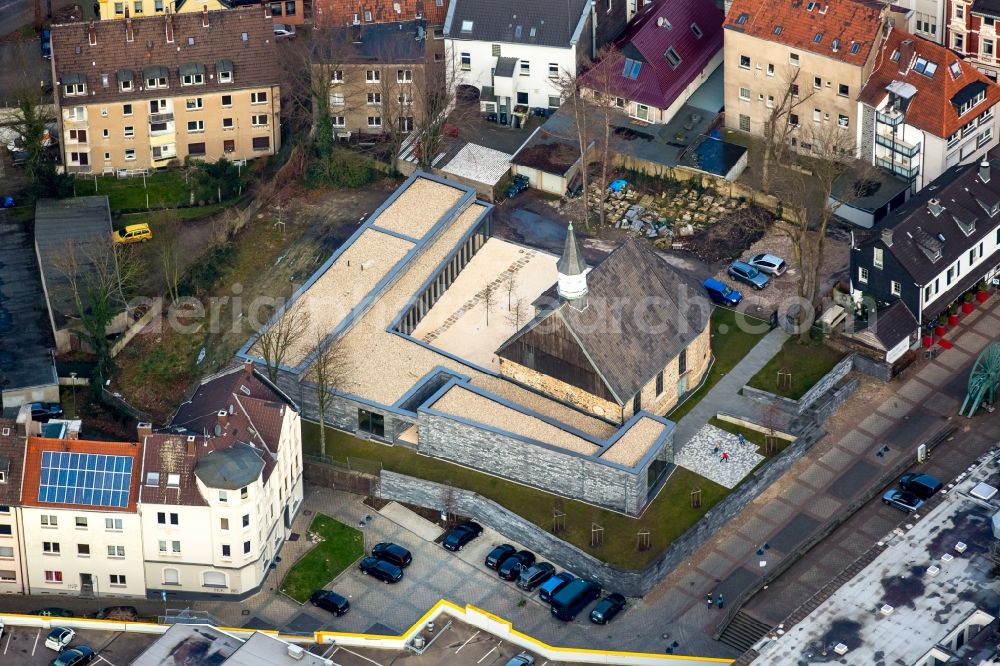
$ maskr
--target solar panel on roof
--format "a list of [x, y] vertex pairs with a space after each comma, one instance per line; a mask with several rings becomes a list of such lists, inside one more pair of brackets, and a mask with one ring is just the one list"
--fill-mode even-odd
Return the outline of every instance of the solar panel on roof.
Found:
[[39, 502], [63, 503], [122, 508], [128, 507], [133, 459], [129, 456], [122, 456], [47, 451], [42, 453], [42, 462], [38, 498]]

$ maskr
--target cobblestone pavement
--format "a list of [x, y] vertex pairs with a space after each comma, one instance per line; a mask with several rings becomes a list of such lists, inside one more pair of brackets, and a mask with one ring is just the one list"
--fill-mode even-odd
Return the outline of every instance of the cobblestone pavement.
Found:
[[738, 436], [707, 423], [675, 454], [675, 463], [725, 487], [732, 489], [765, 458], [757, 452], [757, 446], [746, 441], [741, 444]]

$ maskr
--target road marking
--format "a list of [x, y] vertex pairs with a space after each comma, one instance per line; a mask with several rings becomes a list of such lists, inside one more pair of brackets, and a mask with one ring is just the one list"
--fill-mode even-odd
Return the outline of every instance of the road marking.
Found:
[[38, 641], [40, 637], [41, 630], [39, 629], [37, 633], [36, 632], [36, 636], [32, 650], [32, 656], [34, 656], [37, 648]]
[[3, 654], [7, 654], [8, 649], [12, 638], [12, 632], [8, 632], [8, 639], [4, 647], [4, 649]]
[[383, 665], [365, 656], [352, 651], [346, 648], [340, 648], [344, 651], [355, 656], [365, 660], [377, 666], [381, 666]]
[[115, 666], [113, 663], [108, 660], [103, 656], [99, 655], [97, 658], [97, 661], [103, 661], [111, 666]]
[[498, 650], [499, 645], [495, 646], [478, 661], [477, 664], [482, 662], [494, 652]]
[[459, 648], [457, 648], [455, 652], [456, 654], [462, 649], [474, 638], [479, 635], [480, 631], [477, 630], [474, 634], [469, 637]]

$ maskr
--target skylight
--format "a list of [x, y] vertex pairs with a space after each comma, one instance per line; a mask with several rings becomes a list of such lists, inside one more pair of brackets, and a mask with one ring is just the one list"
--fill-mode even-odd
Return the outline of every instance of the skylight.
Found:
[[861, 45], [859, 42], [853, 42], [850, 49], [850, 53], [855, 55], [859, 53]]
[[681, 62], [681, 58], [673, 47], [669, 47], [665, 53], [665, 57], [673, 69], [676, 69]]
[[462, 20], [461, 32], [472, 32], [474, 22], [471, 20]]
[[950, 72], [955, 79], [960, 78], [962, 73], [961, 68], [958, 61], [954, 61], [949, 67]]
[[813, 42], [819, 44], [822, 40], [823, 35], [819, 32], [815, 34]]
[[781, 34], [783, 29], [781, 25], [779, 25], [774, 27], [773, 34], [775, 35], [779, 35]]
[[739, 16], [736, 20], [736, 24], [741, 25], [745, 24], [747, 22], [749, 15], [745, 13], [744, 13], [739, 15]]
[[514, 35], [515, 39], [520, 39], [522, 36], [523, 30], [523, 26], [519, 25], [514, 28], [516, 29], [515, 30]]
[[626, 58], [623, 70], [623, 76], [633, 80], [637, 79], [641, 68], [642, 63], [638, 61], [628, 58]]
[[835, 38], [832, 43], [832, 50], [835, 52], [839, 50], [840, 46], [840, 40], [836, 38]]
[[891, 60], [894, 62], [898, 62], [900, 59], [900, 52], [896, 49], [891, 56]]
[[929, 61], [919, 56], [916, 60], [914, 67], [915, 71], [928, 77], [932, 77], [936, 71], [937, 67], [937, 64]]
[[810, 1], [807, 5], [807, 11], [811, 12], [816, 7], [817, 3], [815, 2]]
[[535, 27], [531, 27], [529, 32], [529, 36], [532, 38], [536, 37], [537, 32], [537, 28]]
[[696, 23], [692, 23], [690, 26], [690, 29], [695, 36], [700, 39], [703, 35], [702, 31]]

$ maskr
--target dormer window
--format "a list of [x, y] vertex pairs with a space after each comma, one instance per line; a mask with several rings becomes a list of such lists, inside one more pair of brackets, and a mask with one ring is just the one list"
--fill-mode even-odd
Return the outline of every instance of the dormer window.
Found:
[[216, 71], [219, 84], [220, 83], [231, 83], [233, 80], [234, 67], [232, 61], [228, 60], [221, 60], [216, 63]]
[[189, 63], [190, 64], [182, 64], [179, 69], [179, 73], [181, 80], [182, 86], [199, 85], [205, 84], [205, 65]]
[[80, 74], [69, 74], [64, 76], [62, 81], [64, 90], [66, 96], [77, 96], [86, 94], [86, 80], [84, 76]]
[[168, 72], [166, 68], [161, 66], [152, 66], [144, 69], [143, 74], [147, 88], [168, 88]]

